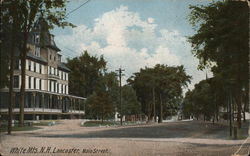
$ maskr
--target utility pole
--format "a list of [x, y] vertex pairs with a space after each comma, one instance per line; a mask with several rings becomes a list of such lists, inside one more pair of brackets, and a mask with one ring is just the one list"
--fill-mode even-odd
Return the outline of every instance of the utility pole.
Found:
[[126, 70], [120, 68], [117, 70], [115, 70], [119, 72], [119, 80], [120, 84], [119, 82], [120, 92], [120, 123], [122, 126], [122, 119], [123, 115], [122, 110], [122, 89], [121, 82], [122, 72]]

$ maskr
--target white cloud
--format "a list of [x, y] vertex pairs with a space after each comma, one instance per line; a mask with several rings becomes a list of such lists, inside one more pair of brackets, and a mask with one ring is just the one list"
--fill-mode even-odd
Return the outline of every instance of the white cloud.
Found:
[[[133, 73], [146, 66], [152, 67], [156, 64], [179, 65], [183, 63], [189, 74], [199, 79], [194, 79], [194, 82], [198, 82], [202, 76], [202, 72], [196, 70], [197, 60], [192, 57], [190, 51], [191, 49], [189, 43], [187, 43], [186, 38], [181, 35], [177, 30], [170, 30], [164, 29], [158, 30], [154, 19], [150, 17], [144, 20], [140, 16], [139, 14], [128, 10], [128, 7], [124, 6], [120, 6], [120, 7], [105, 13], [94, 21], [94, 25], [91, 29], [84, 25], [80, 25], [72, 30], [72, 34], [55, 36], [58, 44], [68, 47], [79, 53], [74, 55], [79, 55], [82, 51], [87, 50], [90, 54], [99, 56], [104, 54], [104, 58], [108, 61], [108, 66], [109, 70], [113, 71], [119, 68], [120, 66], [126, 70], [126, 79]], [[68, 50], [63, 47], [60, 48], [63, 50]]]
[[148, 18], [147, 21], [148, 19], [148, 23], [154, 23], [154, 19], [152, 18]]

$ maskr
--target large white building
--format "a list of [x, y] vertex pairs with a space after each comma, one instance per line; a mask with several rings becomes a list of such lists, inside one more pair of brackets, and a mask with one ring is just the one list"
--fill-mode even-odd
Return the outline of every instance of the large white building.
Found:
[[[58, 118], [64, 117], [68, 118], [76, 116], [83, 116], [85, 112], [84, 111], [84, 98], [71, 95], [69, 95], [69, 82], [68, 84], [70, 70], [62, 63], [61, 58], [60, 49], [56, 45], [54, 41], [54, 37], [48, 30], [44, 32], [44, 24], [46, 27], [46, 22], [41, 19], [36, 22], [35, 26], [29, 36], [28, 44], [27, 46], [29, 50], [27, 54], [26, 66], [25, 101], [25, 106], [24, 111], [25, 115], [25, 119], [44, 118]], [[14, 114], [19, 114], [19, 104], [21, 81], [21, 63], [18, 57], [15, 62], [14, 79], [15, 102], [15, 106], [13, 110]], [[0, 90], [0, 112], [2, 116], [7, 115], [8, 111], [8, 88], [6, 87], [1, 89]]]

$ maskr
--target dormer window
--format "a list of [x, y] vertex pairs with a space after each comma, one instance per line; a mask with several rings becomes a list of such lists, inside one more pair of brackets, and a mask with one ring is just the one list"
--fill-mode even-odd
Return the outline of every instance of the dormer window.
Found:
[[61, 56], [60, 55], [56, 55], [58, 56], [57, 59], [60, 64], [61, 61]]
[[36, 47], [35, 50], [35, 56], [40, 57], [40, 47]]
[[34, 34], [34, 42], [35, 44], [39, 44], [40, 40], [40, 36], [38, 34]]

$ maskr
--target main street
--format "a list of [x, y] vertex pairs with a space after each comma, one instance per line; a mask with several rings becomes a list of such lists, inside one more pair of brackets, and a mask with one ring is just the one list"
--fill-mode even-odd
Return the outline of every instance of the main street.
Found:
[[[250, 139], [246, 140], [228, 140], [227, 126], [219, 124], [206, 123], [195, 121], [187, 121], [171, 122], [159, 124], [142, 125], [118, 127], [81, 127], [80, 125], [83, 120], [61, 120], [60, 123], [53, 126], [43, 126], [41, 129], [30, 131], [15, 132], [10, 136], [2, 132], [0, 140], [1, 140], [0, 151], [5, 155], [15, 155], [20, 155], [20, 152], [31, 155], [45, 155], [49, 153], [53, 155], [144, 155], [168, 155], [172, 156], [179, 155], [193, 155], [219, 155], [221, 156], [226, 155], [228, 156], [234, 154], [240, 147], [240, 151], [236, 154], [246, 155], [249, 149], [250, 143]], [[32, 153], [27, 153], [28, 151]]]

